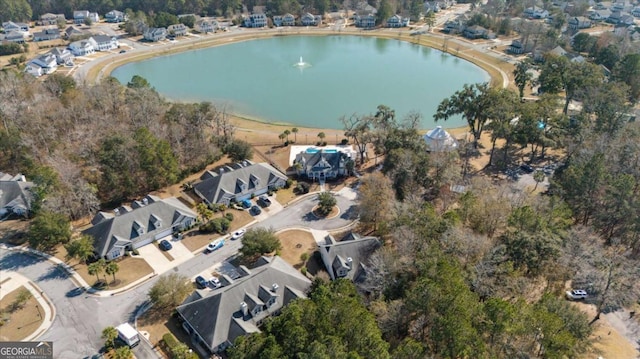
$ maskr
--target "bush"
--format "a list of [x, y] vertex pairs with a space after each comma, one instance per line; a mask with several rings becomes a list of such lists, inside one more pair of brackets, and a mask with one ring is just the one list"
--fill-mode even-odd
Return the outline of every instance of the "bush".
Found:
[[163, 345], [166, 352], [171, 355], [172, 358], [197, 359], [199, 359], [198, 355], [193, 352], [189, 352], [183, 353], [181, 347], [185, 348], [185, 344], [179, 341], [170, 333], [165, 333], [162, 338]]
[[224, 216], [227, 220], [231, 222], [232, 221], [234, 220], [234, 215], [231, 213], [225, 213], [225, 216]]
[[349, 143], [348, 139], [344, 138], [346, 139], [342, 139], [341, 141], [341, 145], [347, 145]]
[[215, 218], [204, 224], [199, 227], [199, 230], [204, 233], [216, 233], [223, 234], [227, 232], [230, 226], [230, 220], [226, 216], [222, 218]]
[[140, 255], [139, 251], [137, 249], [133, 249], [132, 254], [138, 256], [136, 255]]
[[293, 183], [293, 180], [289, 178], [288, 178], [285, 183], [284, 189], [285, 188], [287, 189], [290, 188]]
[[299, 194], [304, 194], [308, 193], [310, 189], [310, 185], [308, 183], [304, 182], [300, 182], [296, 185], [295, 190], [295, 192]]

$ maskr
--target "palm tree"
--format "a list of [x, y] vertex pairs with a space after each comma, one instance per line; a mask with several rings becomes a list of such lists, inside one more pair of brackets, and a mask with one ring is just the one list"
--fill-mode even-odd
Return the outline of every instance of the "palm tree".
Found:
[[289, 142], [289, 138], [288, 137], [290, 134], [291, 133], [290, 130], [286, 129], [283, 133], [286, 137], [287, 142]]
[[323, 141], [326, 136], [327, 135], [323, 132], [319, 132], [321, 133], [317, 133], [319, 134], [316, 136], [320, 138], [320, 142], [324, 142]]
[[213, 214], [212, 212], [205, 203], [199, 203], [196, 207], [197, 213], [199, 214], [203, 221], [203, 223], [208, 221], [211, 217]]
[[103, 329], [101, 338], [105, 340], [105, 347], [109, 349], [114, 347], [115, 343], [115, 339], [119, 336], [117, 331], [114, 327], [110, 326]]
[[113, 275], [113, 281], [115, 284], [116, 279], [115, 274], [119, 271], [119, 267], [117, 263], [113, 261], [111, 261], [106, 264], [105, 269], [104, 269], [106, 274], [110, 274]]
[[123, 346], [115, 350], [113, 357], [113, 359], [131, 359], [133, 356], [131, 349], [127, 346]]
[[294, 135], [294, 142], [297, 142], [297, 134], [299, 131], [299, 129], [295, 127], [291, 129], [291, 133], [295, 134]]
[[284, 133], [282, 133], [277, 137], [282, 140], [280, 141], [283, 142], [283, 141], [286, 136]]
[[90, 264], [89, 265], [87, 269], [88, 269], [88, 273], [91, 275], [96, 275], [97, 281], [97, 282], [100, 280], [99, 275], [101, 273], [102, 269], [99, 263], [97, 262], [95, 262]]

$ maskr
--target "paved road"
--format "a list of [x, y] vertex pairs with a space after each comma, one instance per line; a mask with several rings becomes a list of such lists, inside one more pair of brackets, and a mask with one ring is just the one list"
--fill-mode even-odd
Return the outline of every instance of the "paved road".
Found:
[[[132, 290], [110, 297], [98, 297], [79, 292], [75, 294], [76, 285], [63, 270], [46, 260], [21, 252], [17, 252], [0, 249], [0, 269], [19, 272], [42, 288], [56, 307], [57, 315], [51, 327], [38, 340], [54, 341], [54, 357], [62, 359], [77, 359], [96, 354], [102, 346], [101, 331], [108, 326], [115, 326], [124, 322], [133, 322], [136, 312], [146, 304], [148, 291], [161, 276], [155, 277]], [[254, 226], [281, 229], [287, 227], [304, 227], [329, 230], [343, 227], [353, 221], [353, 194], [336, 195], [337, 203], [341, 210], [340, 215], [334, 219], [322, 221], [308, 214], [318, 200], [313, 195], [301, 200], [259, 223]], [[234, 241], [227, 239], [225, 245], [220, 249], [212, 253], [202, 253], [170, 270], [169, 273], [179, 273], [190, 278], [218, 263], [234, 257], [241, 245], [241, 240]], [[139, 358], [157, 358], [148, 344], [142, 343], [133, 350]]]

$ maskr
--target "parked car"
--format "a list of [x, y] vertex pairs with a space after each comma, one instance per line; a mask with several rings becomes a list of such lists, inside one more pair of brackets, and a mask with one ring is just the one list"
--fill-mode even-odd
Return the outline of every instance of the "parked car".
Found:
[[240, 229], [232, 234], [231, 238], [232, 240], [236, 240], [242, 237], [246, 232], [246, 230], [244, 229]]
[[214, 289], [217, 288], [221, 287], [221, 281], [216, 277], [212, 277], [209, 281], [209, 282]]
[[257, 203], [262, 207], [268, 207], [271, 205], [271, 201], [270, 200], [266, 195], [261, 195], [257, 201]]
[[160, 249], [167, 251], [172, 249], [172, 245], [169, 241], [165, 240], [161, 240], [159, 244]]
[[250, 208], [252, 205], [251, 201], [249, 200], [243, 200], [241, 203], [244, 208]]
[[122, 54], [126, 53], [126, 50], [120, 50], [119, 53]]
[[249, 209], [250, 214], [255, 216], [261, 214], [261, 211], [260, 207], [254, 205], [254, 206], [251, 207], [250, 210]]
[[200, 289], [203, 289], [207, 287], [207, 281], [204, 277], [200, 276], [197, 276], [195, 279], [196, 286]]
[[531, 166], [527, 164], [521, 164], [520, 167], [521, 170], [527, 173], [531, 173], [534, 172], [534, 168]]
[[224, 246], [224, 239], [219, 239], [212, 242], [207, 245], [206, 249], [208, 252], [212, 252]]
[[585, 290], [581, 290], [577, 289], [579, 290], [571, 290], [566, 292], [566, 295], [567, 299], [574, 300], [581, 300], [587, 298], [587, 293]]

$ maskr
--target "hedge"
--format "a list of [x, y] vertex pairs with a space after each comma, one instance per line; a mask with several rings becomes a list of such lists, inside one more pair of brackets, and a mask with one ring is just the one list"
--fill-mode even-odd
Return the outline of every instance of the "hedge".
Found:
[[[170, 354], [172, 358], [176, 358], [173, 354], [175, 346], [176, 347], [182, 343], [176, 339], [174, 335], [170, 333], [167, 333], [163, 335], [162, 340], [165, 351], [169, 354]], [[194, 352], [193, 352], [186, 354], [185, 359], [199, 359], [199, 356]]]

